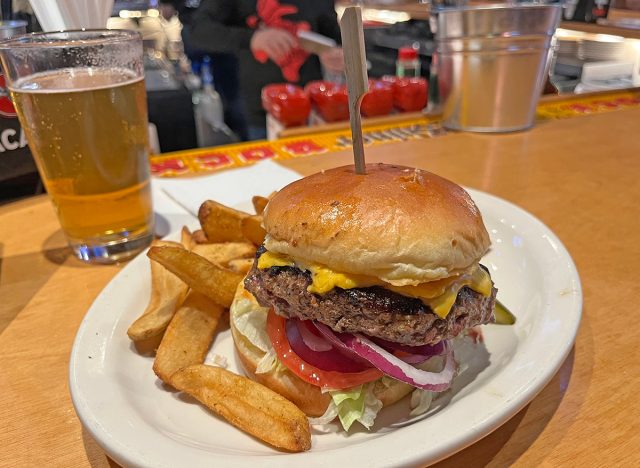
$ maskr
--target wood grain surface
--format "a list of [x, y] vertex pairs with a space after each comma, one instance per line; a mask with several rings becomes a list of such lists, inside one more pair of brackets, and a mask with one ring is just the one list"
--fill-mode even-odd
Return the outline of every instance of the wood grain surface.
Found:
[[[640, 288], [636, 280], [640, 269], [640, 141], [638, 135], [640, 108], [577, 118], [546, 122], [527, 132], [501, 135], [451, 134], [437, 138], [367, 148], [367, 162], [383, 161], [418, 166], [440, 174], [459, 183], [497, 195], [523, 207], [546, 223], [563, 241], [577, 264], [584, 291], [583, 319], [575, 347], [556, 376], [529, 405], [489, 436], [438, 464], [443, 467], [472, 466], [640, 466], [640, 362], [637, 351], [640, 335], [636, 322]], [[0, 207], [0, 422], [0, 466], [108, 466], [111, 462], [81, 426], [73, 411], [67, 384], [69, 352], [77, 329], [90, 303], [121, 267], [85, 266], [70, 257], [50, 203], [41, 197]], [[286, 165], [304, 174], [351, 162], [351, 155], [346, 152], [285, 161]]]

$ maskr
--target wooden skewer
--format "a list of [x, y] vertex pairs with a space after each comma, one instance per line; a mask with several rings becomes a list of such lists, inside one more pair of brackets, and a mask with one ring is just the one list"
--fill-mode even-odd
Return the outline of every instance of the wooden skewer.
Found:
[[363, 98], [368, 89], [368, 82], [361, 11], [360, 6], [346, 8], [340, 21], [340, 25], [345, 65], [350, 115], [350, 122], [352, 135], [355, 169], [357, 174], [366, 174], [363, 139], [362, 133], [360, 107]]

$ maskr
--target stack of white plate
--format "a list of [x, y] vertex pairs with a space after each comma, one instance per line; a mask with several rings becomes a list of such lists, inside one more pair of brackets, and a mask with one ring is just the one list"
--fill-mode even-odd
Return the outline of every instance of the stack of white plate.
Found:
[[596, 35], [594, 39], [584, 39], [579, 42], [578, 49], [578, 58], [585, 60], [612, 61], [620, 59], [624, 52], [625, 45], [624, 38], [618, 36], [600, 35]]
[[572, 36], [564, 36], [558, 38], [557, 43], [557, 52], [559, 55], [576, 57], [578, 55], [578, 51], [580, 38]]

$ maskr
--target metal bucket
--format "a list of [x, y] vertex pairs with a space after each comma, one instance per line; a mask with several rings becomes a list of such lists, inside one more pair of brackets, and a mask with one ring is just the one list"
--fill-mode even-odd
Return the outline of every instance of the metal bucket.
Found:
[[511, 6], [469, 7], [437, 10], [437, 26], [436, 39], [439, 64], [438, 79], [443, 115], [443, 124], [446, 128], [481, 132], [505, 132], [521, 130], [531, 127], [534, 122], [536, 106], [546, 79], [551, 41], [561, 16], [561, 5], [520, 4]]

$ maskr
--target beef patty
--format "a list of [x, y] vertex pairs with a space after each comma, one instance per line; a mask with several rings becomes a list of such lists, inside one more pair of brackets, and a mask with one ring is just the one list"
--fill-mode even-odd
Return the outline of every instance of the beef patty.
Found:
[[271, 307], [281, 316], [316, 320], [338, 332], [361, 333], [391, 341], [408, 345], [434, 344], [444, 339], [453, 338], [464, 329], [493, 321], [493, 311], [497, 289], [493, 288], [491, 296], [486, 297], [465, 286], [460, 289], [455, 303], [447, 317], [443, 320], [418, 299], [405, 296], [377, 286], [364, 288], [342, 289], [337, 287], [322, 295], [307, 292], [307, 288], [311, 283], [310, 272], [287, 266], [281, 267], [275, 266], [260, 271], [255, 263], [245, 280], [245, 288], [253, 294], [262, 306]]

